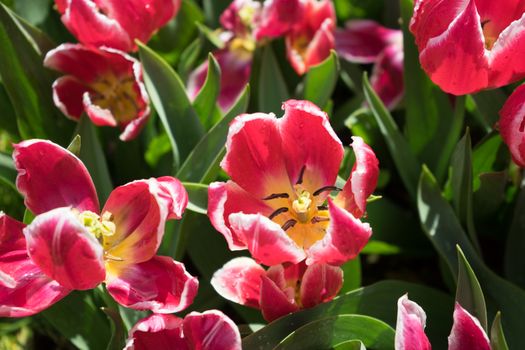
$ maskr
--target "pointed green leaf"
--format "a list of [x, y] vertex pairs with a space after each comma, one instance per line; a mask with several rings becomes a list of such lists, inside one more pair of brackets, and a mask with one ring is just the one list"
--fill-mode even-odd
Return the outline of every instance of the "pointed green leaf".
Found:
[[406, 140], [400, 132], [394, 120], [377, 95], [373, 90], [365, 73], [363, 79], [363, 88], [366, 100], [379, 126], [380, 130], [384, 137], [399, 173], [407, 190], [414, 199], [416, 196], [416, 186], [418, 179], [420, 166], [418, 161], [412, 152]]
[[10, 156], [0, 152], [0, 180], [4, 181], [8, 185], [12, 188], [16, 190], [15, 182], [16, 183], [17, 172], [12, 159]]
[[484, 296], [481, 287], [475, 274], [459, 246], [456, 245], [459, 265], [456, 294], [456, 301], [466, 310], [472, 315], [478, 319], [485, 332], [487, 332], [487, 314]]
[[76, 135], [68, 146], [67, 149], [68, 150], [72, 153], [78, 156], [80, 155], [81, 145], [81, 139], [80, 135]]
[[208, 72], [204, 84], [193, 102], [193, 106], [202, 123], [207, 130], [214, 125], [215, 120], [213, 118], [214, 110], [217, 109], [216, 102], [220, 92], [221, 74], [220, 68], [216, 60], [210, 52], [208, 58]]
[[182, 82], [174, 70], [157, 54], [149, 48], [139, 43], [139, 54], [144, 70], [144, 78], [149, 95], [167, 133], [171, 143], [174, 160], [174, 168], [178, 169], [181, 164], [199, 141], [204, 133], [204, 129], [186, 94], [185, 88]]
[[368, 316], [358, 315], [340, 315], [319, 319], [311, 322], [299, 328], [292, 333], [274, 349], [279, 350], [329, 349], [347, 339], [358, 339], [363, 342], [365, 346], [379, 350], [387, 350], [393, 349], [395, 333], [394, 329], [385, 323], [377, 319]]
[[304, 89], [303, 98], [314, 103], [322, 109], [326, 106], [335, 88], [339, 75], [339, 64], [338, 57], [335, 51], [331, 51], [330, 56], [328, 57], [322, 62], [310, 68], [304, 79]]
[[490, 335], [490, 341], [492, 350], [507, 350], [509, 349], [506, 341], [501, 322], [501, 312], [497, 311], [496, 315], [492, 324]]
[[92, 123], [87, 116], [83, 115], [79, 122], [76, 134], [80, 135], [83, 144], [80, 150], [80, 154], [79, 158], [83, 161], [91, 176], [95, 185], [100, 203], [104, 203], [113, 189], [112, 183], [103, 149], [98, 137], [96, 127]]
[[361, 262], [359, 256], [354, 259], [347, 262], [341, 266], [343, 271], [344, 275], [343, 285], [340, 291], [341, 294], [350, 291], [354, 290], [361, 287], [362, 278], [361, 269]]
[[198, 213], [206, 215], [207, 214], [208, 192], [208, 186], [204, 184], [196, 183], [183, 182], [183, 184], [188, 193], [189, 200], [188, 202], [187, 209], [192, 211]]
[[186, 81], [192, 69], [194, 68], [202, 48], [202, 40], [199, 38], [197, 38], [182, 52], [178, 63], [177, 70], [182, 81]]
[[196, 182], [201, 182], [208, 183], [214, 180], [219, 170], [218, 165], [224, 153], [223, 153], [230, 122], [237, 116], [245, 112], [248, 106], [250, 91], [248, 85], [244, 91], [230, 110], [201, 140], [195, 147], [179, 170], [176, 175], [181, 181]]
[[111, 334], [111, 338], [105, 350], [120, 350], [124, 348], [127, 334], [125, 328], [123, 321], [118, 311], [112, 308], [101, 308], [106, 315], [108, 319], [110, 324]]
[[288, 100], [290, 95], [271, 45], [267, 45], [263, 50], [261, 60], [259, 77], [258, 94], [259, 111], [268, 113], [271, 112], [278, 114], [281, 110], [282, 102]]
[[501, 310], [505, 317], [503, 324], [510, 348], [520, 349], [525, 347], [525, 340], [522, 329], [522, 320], [525, 313], [525, 292], [511, 283], [497, 275], [485, 266], [467, 238], [452, 208], [442, 196], [441, 191], [435, 179], [427, 168], [423, 166], [418, 193], [418, 210], [423, 229], [438, 252], [447, 263], [452, 274], [457, 278], [458, 266], [458, 261], [455, 249], [456, 244], [460, 246], [477, 277], [487, 299], [488, 305], [488, 310]]

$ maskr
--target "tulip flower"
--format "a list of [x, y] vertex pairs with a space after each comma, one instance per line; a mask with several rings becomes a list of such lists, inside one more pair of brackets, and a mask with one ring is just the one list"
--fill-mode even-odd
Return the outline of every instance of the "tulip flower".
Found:
[[125, 350], [145, 350], [149, 349], [162, 350], [166, 349], [189, 350], [241, 350], [241, 341], [240, 334], [237, 327], [228, 317], [218, 310], [210, 310], [202, 313], [194, 312], [187, 315], [182, 319], [170, 314], [154, 314], [139, 321], [129, 332], [129, 336], [126, 345]]
[[325, 264], [313, 264], [308, 266], [303, 262], [296, 264], [275, 265], [266, 270], [252, 259], [244, 257], [234, 259], [227, 263], [213, 275], [211, 284], [220, 295], [229, 300], [244, 305], [261, 309], [264, 318], [270, 322], [284, 315], [306, 308], [310, 308], [321, 303], [332, 300], [342, 287], [343, 279], [343, 272], [341, 268]]
[[[55, 302], [70, 291], [92, 289], [104, 281], [108, 291], [119, 304], [141, 310], [146, 309], [161, 313], [169, 313], [179, 311], [190, 305], [199, 286], [196, 278], [187, 273], [183, 264], [168, 257], [156, 256], [156, 252], [161, 242], [166, 220], [180, 218], [187, 204], [187, 194], [181, 183], [173, 177], [152, 178], [147, 180], [138, 180], [116, 188], [110, 195], [101, 212], [93, 183], [86, 168], [78, 158], [65, 149], [51, 142], [42, 140], [27, 140], [14, 146], [13, 158], [18, 174], [16, 184], [23, 197], [27, 208], [36, 215], [32, 223], [23, 229], [24, 238], [20, 238], [15, 245], [11, 240], [1, 240], [0, 250], [3, 256], [17, 253], [22, 264], [19, 268], [5, 259], [0, 260], [3, 286], [0, 290], [0, 300], [5, 300], [5, 295], [20, 293], [35, 285], [42, 286], [40, 292], [33, 297], [42, 299], [42, 305], [35, 305], [32, 298], [26, 301], [16, 299], [0, 308], [2, 316], [17, 316], [18, 309], [25, 315], [36, 313]], [[17, 238], [16, 233], [8, 233], [13, 237]]]
[[140, 0], [126, 1], [104, 0], [55, 0], [55, 4], [62, 17], [62, 21], [71, 33], [83, 44], [95, 47], [108, 47], [128, 52], [137, 50], [135, 39], [146, 43], [155, 32], [176, 15], [181, 5], [181, 0]]
[[[395, 340], [395, 350], [430, 350], [431, 346], [424, 332], [426, 317], [424, 310], [416, 303], [409, 300], [406, 294], [398, 300], [398, 311]], [[477, 319], [465, 310], [460, 304], [456, 302], [453, 317], [453, 326], [450, 334], [448, 338], [448, 350], [460, 350], [464, 349], [475, 350], [491, 350], [490, 342], [485, 332]]]
[[447, 1], [427, 0], [416, 0], [414, 4], [414, 13], [410, 23], [410, 31], [414, 34], [416, 43], [419, 49], [419, 57], [422, 66], [433, 82], [446, 92], [456, 95], [462, 95], [488, 88], [494, 88], [509, 84], [525, 77], [525, 63], [517, 52], [522, 52], [525, 48], [525, 3], [518, 1], [456, 0]]
[[403, 66], [404, 60], [402, 31], [386, 28], [371, 20], [353, 20], [347, 22], [344, 29], [337, 29], [335, 37], [337, 53], [343, 58], [351, 62], [362, 64], [374, 63], [370, 81], [372, 86], [384, 103], [387, 108], [393, 109], [401, 99], [404, 91], [403, 76]]
[[94, 124], [100, 126], [118, 126], [123, 130], [119, 138], [124, 141], [131, 140], [137, 136], [149, 118], [149, 99], [144, 86], [142, 75], [142, 67], [138, 61], [122, 52], [113, 49], [105, 48], [96, 49], [77, 44], [63, 44], [48, 52], [43, 63], [47, 67], [67, 74], [57, 79], [53, 85], [53, 98], [56, 106], [68, 117], [74, 120], [79, 120], [84, 111]]
[[[336, 187], [335, 183], [344, 152], [343, 147], [329, 123], [327, 115], [310, 101], [289, 100], [283, 104], [284, 117], [278, 119], [272, 114], [257, 113], [240, 115], [231, 122], [226, 144], [226, 154], [220, 165], [232, 179], [227, 182], [215, 182], [209, 185], [208, 214], [213, 225], [226, 239], [231, 250], [248, 249], [255, 261], [269, 266], [284, 263], [298, 263], [305, 259], [307, 264], [324, 263], [339, 265], [356, 257], [367, 242], [372, 232], [369, 225], [358, 220], [366, 211], [366, 201], [376, 186], [378, 174], [378, 162], [371, 148], [358, 137], [354, 137], [352, 146], [356, 155], [356, 161], [349, 179], [343, 188]], [[333, 191], [341, 191], [333, 200], [328, 194]]]
[[525, 115], [525, 86], [522, 85], [515, 90], [505, 103], [499, 114], [500, 114], [499, 127], [502, 138], [509, 148], [510, 152], [515, 163], [521, 167], [525, 167], [525, 131], [523, 127]]
[[331, 0], [304, 0], [303, 5], [302, 15], [299, 22], [295, 23], [285, 37], [287, 53], [287, 58], [296, 72], [301, 75], [308, 71], [310, 67], [319, 64], [329, 56], [331, 50], [335, 48], [335, 43], [334, 34], [336, 21], [334, 8]]

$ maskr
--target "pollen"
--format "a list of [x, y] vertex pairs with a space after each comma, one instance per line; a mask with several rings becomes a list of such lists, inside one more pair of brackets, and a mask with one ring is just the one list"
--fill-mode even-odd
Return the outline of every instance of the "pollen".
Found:
[[297, 195], [297, 199], [292, 202], [292, 208], [299, 222], [304, 223], [308, 222], [310, 215], [311, 208], [312, 204], [312, 196], [308, 191], [298, 188], [296, 191]]
[[110, 212], [106, 211], [102, 216], [102, 217], [95, 213], [90, 211], [85, 211], [78, 214], [78, 217], [82, 225], [102, 243], [103, 243], [105, 237], [109, 237], [114, 235], [116, 230], [116, 226], [113, 220], [113, 216]]

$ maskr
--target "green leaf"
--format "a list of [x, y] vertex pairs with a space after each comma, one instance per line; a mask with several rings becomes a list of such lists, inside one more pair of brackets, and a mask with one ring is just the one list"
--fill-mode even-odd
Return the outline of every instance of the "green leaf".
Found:
[[384, 137], [397, 168], [405, 186], [411, 196], [415, 199], [416, 195], [416, 186], [418, 179], [420, 166], [418, 161], [412, 152], [406, 140], [400, 132], [392, 117], [370, 85], [370, 84], [365, 72], [363, 79], [363, 88], [366, 100], [379, 126], [380, 130]]
[[451, 176], [450, 178], [453, 196], [452, 198], [455, 210], [462, 224], [466, 229], [473, 244], [477, 251], [481, 251], [479, 245], [473, 219], [473, 207], [472, 184], [472, 161], [471, 140], [468, 128], [465, 135], [458, 144], [451, 160]]
[[76, 135], [70, 143], [66, 149], [75, 155], [78, 156], [80, 155], [81, 145], [81, 139], [80, 135]]
[[42, 317], [67, 339], [68, 339], [78, 348], [82, 350], [95, 349], [105, 349], [110, 339], [110, 333], [106, 317], [102, 311], [96, 307], [89, 293], [74, 291], [69, 296], [40, 313]]
[[23, 139], [36, 138], [50, 138], [56, 141], [64, 141], [68, 131], [64, 132], [64, 128], [71, 128], [71, 122], [60, 113], [53, 103], [51, 86], [53, 80], [51, 74], [42, 65], [44, 52], [39, 51], [37, 44], [30, 34], [40, 32], [36, 28], [29, 32], [30, 25], [23, 22], [4, 5], [0, 3], [0, 46], [2, 50], [0, 57], [0, 74], [2, 82], [14, 108], [17, 118], [19, 132]]
[[268, 45], [263, 49], [260, 67], [258, 93], [259, 111], [268, 113], [271, 112], [278, 114], [281, 110], [282, 102], [288, 100], [290, 95], [271, 45]]
[[171, 151], [171, 147], [170, 142], [168, 135], [164, 132], [163, 132], [153, 138], [149, 144], [147, 148], [146, 152], [144, 156], [147, 163], [152, 167], [156, 167], [162, 157]]
[[34, 220], [35, 216], [29, 209], [25, 209], [23, 219], [23, 223], [26, 225], [28, 225]]
[[112, 308], [101, 308], [106, 315], [108, 319], [110, 324], [111, 334], [111, 338], [105, 350], [120, 350], [124, 348], [127, 334], [125, 328], [123, 321], [118, 311]]
[[481, 115], [482, 119], [482, 123], [487, 131], [492, 129], [499, 119], [499, 112], [503, 106], [508, 96], [500, 89], [493, 89], [479, 92], [475, 94], [471, 95], [476, 104], [477, 109]]
[[393, 348], [394, 344], [395, 331], [387, 324], [377, 319], [368, 316], [358, 315], [339, 315], [313, 321], [299, 328], [292, 333], [274, 349], [279, 350], [310, 350], [329, 349], [345, 340], [354, 339], [358, 339], [363, 342], [365, 346], [380, 350], [382, 349], [389, 350]]
[[497, 133], [494, 133], [486, 138], [475, 147], [472, 158], [473, 186], [473, 191], [475, 192], [479, 189], [481, 184], [480, 177], [481, 174], [491, 172], [495, 170], [494, 165], [497, 160], [499, 151], [502, 144], [501, 136]]
[[224, 147], [226, 140], [230, 122], [237, 116], [245, 112], [248, 107], [250, 91], [248, 85], [227, 114], [214, 126], [209, 131], [196, 146], [182, 165], [176, 175], [181, 181], [209, 183], [215, 179], [219, 169], [218, 165], [224, 154]]
[[334, 350], [366, 350], [366, 348], [362, 342], [358, 340], [350, 340], [338, 344], [333, 347]]
[[194, 67], [196, 63], [202, 48], [202, 42], [200, 38], [197, 38], [182, 52], [178, 63], [177, 70], [182, 81], [186, 81], [191, 71]]
[[205, 25], [201, 23], [197, 22], [196, 24], [199, 30], [215, 47], [219, 49], [223, 49], [225, 45], [224, 41], [220, 38], [220, 33], [219, 31], [215, 31], [211, 29]]
[[15, 11], [25, 18], [34, 25], [37, 25], [43, 22], [48, 15], [50, 8], [50, 0], [41, 0], [37, 1], [29, 0], [17, 0], [14, 4]]
[[202, 123], [207, 130], [215, 124], [213, 119], [214, 111], [217, 109], [216, 104], [218, 96], [219, 96], [221, 79], [221, 73], [219, 65], [213, 55], [209, 52], [208, 57], [208, 70], [205, 82], [195, 99], [193, 103], [193, 106]]
[[139, 43], [139, 55], [144, 68], [144, 78], [149, 95], [170, 140], [174, 159], [174, 168], [178, 169], [180, 165], [199, 141], [204, 133], [204, 129], [186, 94], [185, 88], [182, 82], [176, 73], [162, 58], [149, 48]]
[[322, 62], [310, 68], [304, 79], [304, 89], [303, 98], [314, 103], [322, 109], [326, 106], [335, 88], [339, 75], [339, 64], [337, 54], [332, 50], [329, 57], [328, 57]]
[[446, 347], [447, 337], [451, 328], [451, 319], [453, 300], [448, 295], [428, 287], [399, 281], [383, 281], [342, 295], [329, 302], [318, 305], [314, 308], [303, 310], [281, 318], [243, 339], [243, 349], [253, 349], [266, 350], [272, 349], [280, 343], [282, 339], [300, 327], [310, 322], [324, 318], [347, 314], [361, 314], [380, 319], [392, 327], [396, 326], [397, 310], [397, 299], [406, 293], [426, 311], [429, 322], [425, 331], [433, 345], [437, 349]]
[[486, 296], [489, 311], [494, 310], [501, 310], [505, 317], [503, 324], [510, 347], [518, 349], [525, 348], [525, 338], [523, 337], [522, 322], [525, 311], [525, 292], [511, 283], [497, 275], [485, 266], [467, 238], [453, 210], [446, 200], [442, 197], [440, 189], [435, 179], [426, 167], [423, 167], [418, 192], [418, 209], [423, 229], [440, 255], [444, 258], [452, 274], [457, 277], [458, 261], [454, 246], [460, 246], [475, 273]]
[[354, 290], [361, 287], [362, 278], [361, 277], [361, 262], [359, 256], [354, 259], [347, 262], [341, 266], [343, 271], [344, 275], [343, 285], [339, 293], [342, 294], [346, 292]]
[[506, 341], [501, 322], [501, 312], [497, 311], [496, 315], [492, 324], [490, 335], [490, 341], [492, 350], [507, 350], [509, 349]]
[[188, 193], [189, 200], [188, 202], [187, 209], [192, 211], [198, 213], [206, 215], [207, 213], [208, 195], [208, 186], [204, 184], [196, 183], [183, 182], [183, 184]]
[[83, 161], [91, 176], [95, 185], [100, 203], [104, 203], [113, 189], [113, 188], [103, 149], [98, 137], [96, 127], [92, 123], [87, 116], [83, 115], [78, 125], [76, 134], [83, 140], [79, 158]]
[[456, 246], [457, 250], [459, 266], [457, 282], [456, 297], [456, 301], [466, 310], [472, 315], [477, 318], [486, 333], [487, 331], [487, 314], [484, 296], [481, 287], [475, 274], [459, 246]]
[[525, 242], [525, 215], [522, 214], [525, 213], [525, 176], [522, 180], [514, 209], [511, 224], [508, 233], [504, 258], [505, 275], [513, 282], [519, 285], [520, 287], [525, 288], [525, 256], [524, 252]]
[[17, 172], [12, 159], [10, 156], [0, 152], [0, 179], [2, 180], [12, 188], [16, 190], [15, 182], [16, 183]]

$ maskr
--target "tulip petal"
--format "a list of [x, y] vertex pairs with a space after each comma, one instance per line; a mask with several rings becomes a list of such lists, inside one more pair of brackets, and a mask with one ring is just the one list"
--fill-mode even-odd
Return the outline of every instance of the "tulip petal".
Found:
[[471, 315], [456, 302], [454, 313], [454, 321], [451, 333], [448, 338], [449, 350], [460, 350], [464, 349], [475, 350], [491, 350], [490, 342], [485, 332], [476, 318]]
[[96, 2], [91, 0], [69, 0], [65, 13], [62, 16], [62, 22], [73, 34], [83, 44], [95, 47], [107, 46], [124, 51], [130, 51], [135, 47], [132, 39], [118, 21], [105, 15], [104, 13], [100, 12]]
[[340, 206], [351, 213], [354, 217], [359, 218], [365, 213], [367, 199], [373, 192], [377, 184], [379, 173], [379, 163], [372, 149], [358, 136], [352, 136], [353, 141], [352, 146], [356, 159], [350, 177], [341, 191], [334, 201]]
[[25, 196], [25, 206], [35, 214], [43, 213], [58, 207], [72, 206], [80, 211], [88, 210], [98, 213], [99, 205], [94, 185], [86, 168], [80, 159], [65, 149], [49, 141], [43, 140], [28, 140], [14, 145], [13, 159], [18, 173], [16, 184], [19, 191]]
[[231, 260], [220, 269], [215, 272], [211, 280], [211, 284], [217, 293], [226, 299], [234, 302], [240, 304], [256, 308], [259, 306], [259, 302], [261, 281], [261, 276], [265, 274], [265, 270], [252, 259], [245, 257], [240, 257]]
[[416, 303], [409, 300], [405, 293], [398, 301], [397, 321], [396, 325], [395, 344], [395, 350], [431, 350], [431, 345], [424, 331], [426, 323], [426, 315], [423, 309]]
[[81, 290], [91, 289], [95, 287], [105, 279], [105, 270], [102, 246], [98, 241], [80, 222], [69, 206], [52, 210], [36, 216], [32, 223], [23, 230], [26, 238], [28, 253], [32, 260], [46, 275], [55, 280], [65, 288]]
[[293, 184], [297, 183], [302, 172], [302, 185], [313, 193], [320, 188], [333, 185], [337, 177], [338, 170], [344, 154], [343, 146], [329, 123], [328, 116], [314, 104], [308, 101], [289, 100], [283, 103], [285, 114], [283, 118], [279, 120], [283, 151], [289, 176]]
[[385, 48], [395, 43], [402, 46], [402, 32], [399, 30], [390, 29], [382, 26], [376, 22], [371, 20], [352, 20], [345, 23], [345, 28], [341, 30], [336, 30], [335, 36], [336, 50], [341, 57], [351, 62], [360, 63], [375, 63]]
[[72, 76], [64, 76], [57, 79], [53, 84], [53, 100], [56, 106], [69, 118], [75, 120], [79, 120], [84, 110], [84, 107], [82, 103], [83, 95], [89, 88]]
[[242, 237], [251, 255], [256, 261], [269, 266], [286, 262], [297, 263], [301, 261], [305, 258], [305, 254], [278, 224], [259, 214], [232, 213], [229, 217], [229, 221], [232, 228], [238, 236]]
[[343, 279], [343, 272], [340, 267], [332, 266], [325, 264], [314, 264], [309, 266], [308, 266], [303, 276], [300, 289], [300, 295], [302, 306], [305, 308], [309, 308], [324, 302], [332, 300], [337, 294], [342, 287]]
[[47, 277], [32, 261], [27, 254], [26, 243], [22, 231], [25, 225], [0, 212], [0, 317], [22, 317], [35, 314], [47, 308], [67, 295], [69, 290], [61, 286], [56, 282]]
[[230, 250], [241, 250], [247, 248], [242, 236], [238, 236], [234, 230], [232, 230], [228, 218], [231, 213], [240, 212], [253, 214], [258, 213], [265, 215], [270, 215], [273, 210], [262, 201], [255, 198], [250, 194], [231, 181], [225, 183], [215, 182], [210, 184], [208, 190], [208, 215], [212, 224], [226, 239]]
[[125, 350], [149, 350], [147, 349], [164, 350], [174, 349], [181, 350], [191, 350], [184, 337], [182, 330], [182, 324], [183, 320], [171, 314], [153, 314], [136, 323], [130, 330], [126, 344]]
[[522, 12], [521, 18], [513, 22], [500, 33], [490, 52], [489, 61], [490, 69], [489, 81], [491, 87], [499, 87], [523, 78], [525, 75], [525, 63], [519, 56], [514, 53], [519, 52], [525, 51], [525, 13]]
[[272, 280], [265, 276], [262, 276], [260, 303], [261, 310], [264, 318], [269, 322], [287, 314], [292, 313], [299, 310], [298, 306], [294, 304], [292, 297], [291, 301], [286, 295]]
[[169, 257], [155, 256], [151, 260], [138, 264], [112, 263], [108, 271], [106, 286], [108, 291], [118, 303], [130, 308], [140, 310], [150, 310], [157, 313], [171, 313], [180, 311], [188, 307], [192, 302], [197, 293], [198, 285], [198, 280], [187, 272], [183, 264]]
[[85, 92], [82, 97], [83, 108], [91, 121], [98, 126], [110, 126], [115, 127], [118, 123], [110, 109], [101, 107], [93, 103], [90, 94], [87, 92]]
[[475, 2], [471, 0], [465, 9], [450, 25], [447, 30], [438, 36], [430, 38], [422, 50], [420, 46], [420, 63], [433, 82], [440, 86], [444, 91], [457, 95], [461, 95], [477, 91], [488, 86], [489, 82], [488, 70], [489, 66], [488, 56], [485, 52], [484, 36], [481, 30], [480, 18], [477, 12]]
[[[214, 51], [213, 54], [221, 70], [221, 79], [220, 90], [217, 103], [223, 112], [228, 111], [244, 90], [250, 79], [252, 60], [252, 54], [241, 48], [236, 50], [230, 46], [222, 50]], [[206, 60], [189, 75], [187, 93], [193, 101], [204, 84], [208, 71], [208, 61]]]
[[372, 229], [368, 223], [364, 223], [357, 219], [350, 213], [334, 204], [332, 200], [328, 198], [330, 221], [327, 231], [323, 239], [315, 243], [307, 252], [308, 257], [306, 263], [310, 265], [316, 262], [334, 265], [340, 265], [351, 259], [355, 258], [364, 247], [368, 241], [372, 233]]
[[378, 61], [374, 66], [370, 80], [371, 85], [388, 109], [392, 110], [399, 102], [403, 96], [404, 92], [404, 83], [403, 79], [404, 69], [404, 54], [402, 48], [394, 45], [391, 45], [386, 48], [380, 56]]
[[239, 331], [235, 323], [220, 311], [216, 310], [210, 310], [202, 313], [193, 312], [185, 316], [183, 323], [183, 328], [184, 336], [187, 340], [191, 349], [208, 350], [241, 350], [241, 339]]
[[187, 193], [180, 181], [171, 177], [162, 177], [157, 179], [152, 178], [148, 180], [138, 180], [116, 188], [110, 195], [104, 207], [102, 214], [108, 212], [112, 214], [116, 229], [115, 235], [104, 238], [104, 245], [107, 253], [117, 260], [123, 260], [127, 263], [137, 263], [147, 261], [155, 255], [163, 237], [166, 220], [173, 218], [180, 218], [188, 200]]
[[505, 103], [499, 114], [500, 114], [500, 119], [499, 124], [501, 136], [509, 148], [513, 159], [515, 163], [522, 167], [525, 167], [525, 122], [525, 86], [519, 86], [512, 94]]
[[260, 40], [265, 37], [270, 38], [276, 38], [281, 36], [291, 30], [294, 25], [302, 20], [305, 12], [304, 4], [299, 0], [266, 0], [263, 5], [263, 7], [259, 22], [254, 32], [256, 40]]
[[256, 113], [242, 115], [235, 118], [230, 125], [226, 145], [227, 153], [221, 163], [222, 168], [227, 172], [235, 183], [253, 195], [261, 199], [275, 193], [291, 192], [292, 189], [288, 178], [285, 165], [282, 156], [282, 143], [277, 119], [271, 114]]

